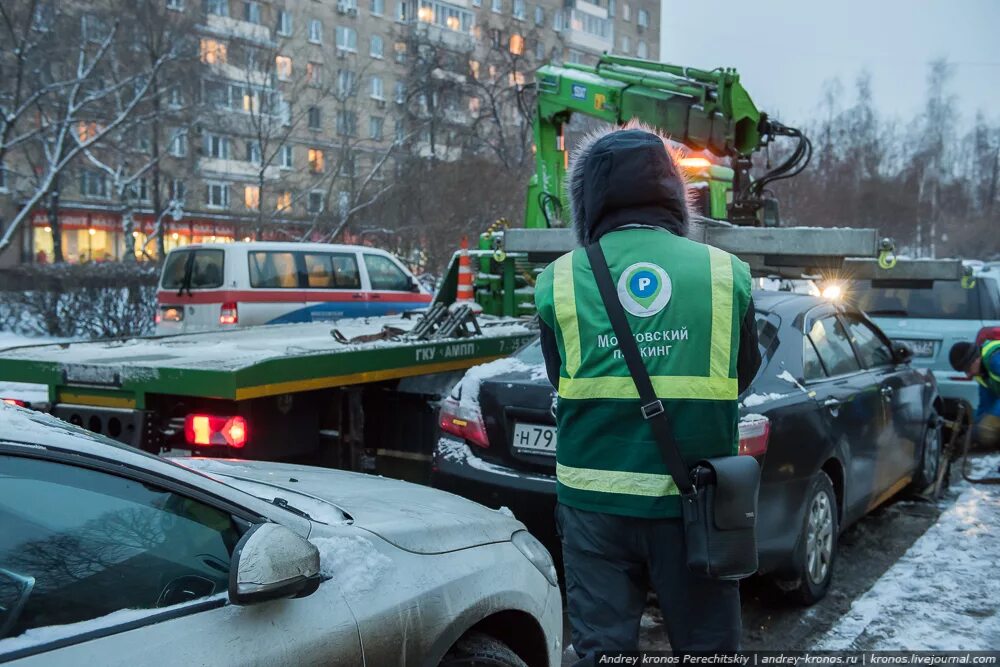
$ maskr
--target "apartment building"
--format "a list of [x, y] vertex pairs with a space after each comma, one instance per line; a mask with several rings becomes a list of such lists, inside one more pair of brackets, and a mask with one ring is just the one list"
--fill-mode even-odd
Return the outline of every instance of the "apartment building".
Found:
[[[131, 229], [137, 258], [156, 258], [155, 229], [162, 229], [165, 250], [190, 243], [258, 239], [324, 239], [339, 231], [338, 240], [354, 240], [352, 227], [341, 228], [345, 219], [363, 220], [363, 204], [386, 188], [412, 158], [456, 160], [477, 143], [476, 132], [491, 131], [479, 117], [489, 112], [495, 123], [525, 122], [513, 104], [498, 111], [496, 91], [530, 83], [534, 68], [545, 62], [591, 62], [603, 51], [656, 60], [659, 53], [659, 0], [452, 0], [162, 0], [167, 10], [190, 22], [193, 54], [182, 78], [167, 94], [166, 114], [155, 126], [158, 157], [153, 168], [128, 184], [126, 206], [120, 184], [88, 160], [78, 158], [61, 176], [58, 210], [54, 215], [44, 198], [20, 229], [18, 242], [0, 256], [0, 266], [21, 262], [52, 262], [57, 223], [64, 262], [119, 261], [126, 252], [126, 229]], [[0, 167], [0, 220], [9, 219], [30, 186], [14, 153]], [[139, 153], [149, 154], [151, 140], [140, 127], [134, 140]], [[83, 124], [75, 130], [85, 134], [93, 129]]]

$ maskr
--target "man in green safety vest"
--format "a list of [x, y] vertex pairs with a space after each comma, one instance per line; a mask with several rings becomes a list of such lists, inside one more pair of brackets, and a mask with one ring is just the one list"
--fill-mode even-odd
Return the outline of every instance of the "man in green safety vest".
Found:
[[979, 403], [975, 414], [974, 437], [982, 445], [994, 447], [1000, 444], [1000, 341], [990, 339], [981, 346], [967, 342], [956, 343], [950, 350], [949, 361], [954, 369], [965, 374], [970, 379], [974, 379], [979, 385]]
[[[573, 647], [584, 664], [593, 664], [596, 652], [635, 650], [648, 587], [656, 591], [674, 651], [732, 651], [739, 647], [740, 609], [738, 582], [700, 578], [687, 570], [677, 486], [668, 474], [650, 428], [641, 415], [638, 395], [609, 323], [585, 250], [580, 248], [559, 258], [542, 272], [536, 283], [536, 301], [541, 323], [541, 341], [549, 378], [557, 390], [557, 527], [561, 537]], [[689, 466], [700, 459], [738, 453], [738, 395], [749, 385], [760, 363], [748, 265], [726, 252], [685, 238], [688, 226], [687, 189], [679, 168], [663, 137], [639, 125], [589, 136], [574, 154], [568, 177], [573, 223], [581, 247], [599, 241], [608, 261], [617, 291], [657, 394], [665, 406], [678, 445]]]

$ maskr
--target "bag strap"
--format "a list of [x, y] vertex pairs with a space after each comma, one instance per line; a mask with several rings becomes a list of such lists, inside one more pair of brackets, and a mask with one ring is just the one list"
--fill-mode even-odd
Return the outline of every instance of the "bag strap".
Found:
[[642, 417], [649, 423], [664, 462], [676, 485], [685, 497], [696, 492], [690, 478], [690, 472], [680, 453], [662, 402], [657, 398], [648, 372], [642, 360], [639, 349], [619, 299], [607, 261], [598, 241], [587, 246], [586, 250], [607, 315], [618, 342], [618, 347], [621, 351], [639, 395]]

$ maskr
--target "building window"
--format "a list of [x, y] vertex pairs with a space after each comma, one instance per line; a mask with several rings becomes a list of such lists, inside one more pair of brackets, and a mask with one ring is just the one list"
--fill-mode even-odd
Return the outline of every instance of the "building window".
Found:
[[542, 5], [537, 5], [535, 8], [535, 22], [536, 26], [544, 26], [545, 20], [545, 11]]
[[291, 79], [292, 73], [292, 60], [290, 57], [280, 55], [275, 57], [276, 72], [279, 80], [286, 81]]
[[103, 173], [95, 170], [81, 170], [80, 187], [81, 195], [85, 197], [96, 198], [105, 198], [108, 194], [108, 186], [106, 177]]
[[370, 14], [377, 16], [382, 16], [384, 13], [384, 0], [371, 0], [370, 5]]
[[615, 17], [616, 4], [616, 0], [608, 0], [607, 9], [609, 19]]
[[201, 38], [200, 43], [200, 58], [202, 63], [209, 64], [225, 64], [227, 61], [227, 45], [223, 42], [210, 38]]
[[637, 15], [637, 22], [638, 26], [643, 28], [648, 27], [649, 21], [649, 16], [647, 10], [639, 8]]
[[281, 155], [280, 166], [283, 168], [289, 169], [293, 168], [293, 147], [290, 145], [284, 145], [281, 149]]
[[350, 196], [349, 192], [343, 191], [338, 191], [338, 206], [340, 217], [342, 218], [346, 217], [350, 209]]
[[622, 54], [627, 55], [630, 53], [631, 46], [630, 43], [630, 39], [627, 35], [623, 35], [621, 39], [621, 50]]
[[309, 193], [307, 206], [308, 208], [308, 212], [316, 214], [324, 211], [324, 193], [314, 191]]
[[183, 202], [186, 197], [186, 183], [181, 179], [174, 178], [170, 184], [170, 199], [176, 202]]
[[336, 130], [339, 135], [344, 136], [354, 136], [356, 133], [356, 112], [341, 109], [338, 111], [337, 116]]
[[627, 3], [623, 3], [622, 8], [622, 19], [627, 22], [631, 20], [631, 6]]
[[260, 3], [255, 1], [245, 0], [243, 3], [243, 17], [245, 21], [256, 24], [261, 24], [261, 8]]
[[342, 69], [338, 71], [337, 90], [338, 96], [342, 98], [355, 95], [356, 87], [357, 82], [356, 75], [352, 70]]
[[404, 121], [400, 120], [396, 120], [394, 127], [394, 138], [395, 142], [400, 143], [405, 140], [405, 125]]
[[336, 31], [336, 45], [338, 49], [353, 52], [357, 52], [357, 32], [352, 28], [344, 26], [337, 26]]
[[395, 84], [395, 103], [401, 105], [405, 103], [406, 99], [406, 89], [405, 84], [401, 81], [397, 81]]
[[509, 41], [509, 50], [511, 54], [518, 55], [522, 55], [524, 51], [524, 38], [518, 34], [512, 34]]
[[491, 0], [491, 10], [495, 13], [502, 13], [502, 0]]
[[535, 42], [535, 58], [540, 61], [545, 59], [546, 54], [545, 43], [540, 39]]
[[277, 196], [276, 203], [276, 211], [286, 211], [291, 208], [292, 196], [290, 191], [284, 191]]
[[514, 19], [523, 20], [526, 18], [526, 9], [525, 0], [513, 0], [513, 9], [512, 11]]
[[228, 159], [230, 153], [229, 138], [221, 135], [213, 134], [205, 134], [205, 150], [210, 157], [220, 159]]
[[394, 46], [395, 57], [396, 63], [405, 63], [407, 56], [407, 47], [406, 42], [401, 41], [397, 41]]
[[7, 192], [9, 188], [8, 189], [7, 176], [7, 171], [5, 167], [0, 163], [0, 192]]
[[384, 54], [384, 39], [379, 35], [372, 35], [370, 41], [370, 56], [379, 59], [383, 58]]
[[370, 94], [373, 99], [380, 100], [384, 100], [384, 87], [382, 78], [378, 76], [373, 76], [371, 79], [371, 90]]
[[323, 173], [325, 169], [325, 157], [323, 152], [321, 149], [313, 148], [308, 148], [308, 161], [311, 173]]
[[307, 81], [310, 86], [318, 87], [322, 85], [322, 68], [321, 64], [311, 62], [307, 64], [307, 68], [306, 75]]
[[470, 73], [473, 78], [478, 80], [479, 78], [481, 66], [479, 62], [475, 60], [469, 60]]
[[207, 182], [207, 199], [206, 203], [207, 207], [212, 208], [225, 209], [229, 207], [230, 199], [229, 194], [229, 185], [225, 183], [215, 182]]
[[172, 130], [170, 144], [168, 150], [170, 154], [175, 157], [185, 157], [188, 153], [187, 130], [180, 128], [176, 128]]
[[469, 113], [475, 117], [479, 114], [481, 107], [481, 100], [477, 97], [473, 96], [469, 98], [468, 107]]
[[260, 190], [259, 186], [251, 185], [246, 185], [244, 188], [244, 205], [249, 210], [258, 210], [260, 206]]
[[410, 11], [408, 5], [408, 0], [396, 0], [396, 20], [400, 22], [406, 22], [410, 20]]
[[291, 13], [286, 10], [278, 10], [276, 33], [282, 36], [291, 36], [293, 31], [293, 21]]
[[352, 14], [357, 15], [357, 0], [337, 0], [337, 8], [338, 12], [343, 13]]
[[318, 44], [322, 44], [322, 22], [316, 19], [311, 19], [309, 23], [308, 40], [313, 43]]
[[477, 8], [482, 6], [482, 0], [472, 0], [472, 5]]
[[636, 52], [636, 56], [641, 59], [646, 59], [648, 56], [648, 52], [646, 43], [641, 40], [637, 42]]
[[320, 108], [312, 105], [308, 110], [308, 126], [310, 129], [317, 130], [321, 129], [321, 121]]
[[553, 29], [555, 32], [559, 32], [563, 30], [565, 26], [565, 17], [562, 11], [557, 9], [554, 13], [553, 18]]
[[371, 116], [369, 120], [369, 137], [374, 140], [382, 140], [383, 136], [384, 117]]
[[248, 141], [246, 144], [246, 149], [247, 161], [256, 165], [260, 165], [262, 161], [262, 153], [260, 144], [255, 141]]
[[205, 9], [206, 13], [221, 16], [228, 16], [229, 14], [228, 0], [205, 0]]
[[417, 18], [422, 22], [436, 25], [449, 30], [471, 34], [474, 27], [474, 16], [472, 12], [435, 0], [420, 0]]
[[166, 5], [167, 9], [179, 11], [183, 11], [184, 7], [184, 0], [167, 0]]

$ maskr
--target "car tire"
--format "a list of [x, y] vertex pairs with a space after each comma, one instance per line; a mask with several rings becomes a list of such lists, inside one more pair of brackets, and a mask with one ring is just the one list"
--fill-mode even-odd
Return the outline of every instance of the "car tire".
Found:
[[908, 491], [918, 494], [923, 492], [937, 480], [943, 456], [942, 431], [936, 413], [932, 413], [930, 423], [926, 428], [921, 446], [921, 452], [918, 466], [915, 471], [912, 481], [909, 486]]
[[836, 555], [837, 540], [839, 528], [837, 499], [831, 479], [825, 472], [819, 470], [810, 482], [805, 505], [806, 509], [794, 562], [797, 576], [793, 584], [786, 588], [793, 599], [805, 605], [811, 605], [822, 599], [827, 593], [832, 577]]
[[500, 640], [485, 634], [476, 632], [471, 632], [461, 637], [441, 661], [440, 667], [527, 667], [526, 663], [508, 646]]

